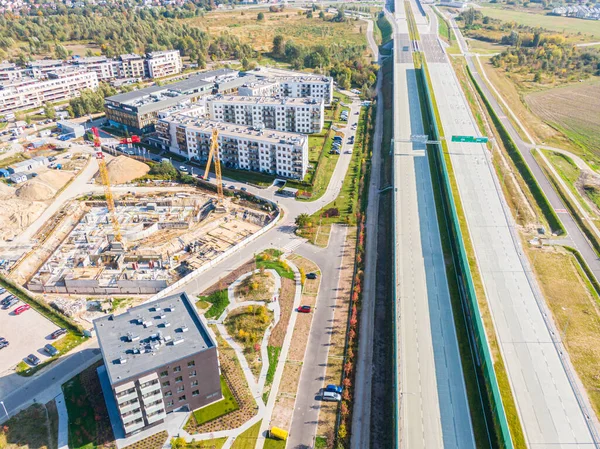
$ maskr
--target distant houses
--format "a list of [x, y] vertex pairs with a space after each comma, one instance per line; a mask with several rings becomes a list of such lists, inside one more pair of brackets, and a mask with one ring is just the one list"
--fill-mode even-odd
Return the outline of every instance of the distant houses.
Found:
[[589, 7], [582, 5], [572, 5], [568, 6], [563, 6], [555, 8], [551, 11], [553, 15], [558, 15], [568, 17], [572, 17], [584, 19], [595, 20], [600, 20], [600, 6]]

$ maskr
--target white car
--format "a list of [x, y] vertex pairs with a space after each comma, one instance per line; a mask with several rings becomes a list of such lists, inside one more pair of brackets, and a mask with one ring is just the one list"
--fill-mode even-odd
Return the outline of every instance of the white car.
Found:
[[179, 167], [179, 170], [183, 172], [187, 172], [188, 171], [187, 167], [186, 167], [182, 165], [182, 166]]

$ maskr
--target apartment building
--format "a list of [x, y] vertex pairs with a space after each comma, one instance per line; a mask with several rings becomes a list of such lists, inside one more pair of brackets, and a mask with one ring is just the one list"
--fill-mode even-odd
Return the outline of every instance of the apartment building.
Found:
[[98, 81], [96, 73], [83, 70], [72, 69], [47, 73], [47, 79], [41, 80], [30, 78], [25, 78], [12, 82], [3, 83], [0, 87], [0, 113], [43, 106], [46, 103], [63, 101], [80, 95], [80, 91], [84, 89], [90, 89], [94, 90], [98, 88]]
[[91, 57], [74, 57], [72, 61], [73, 66], [95, 72], [99, 81], [108, 81], [117, 78], [119, 75], [119, 63], [104, 56], [95, 56]]
[[154, 131], [154, 126], [158, 119], [158, 112], [172, 108], [178, 104], [195, 105], [202, 96], [211, 94], [215, 86], [215, 79], [238, 76], [240, 72], [227, 69], [220, 69], [190, 76], [185, 80], [163, 86], [154, 86], [106, 98], [105, 103], [106, 116], [111, 125], [138, 134], [145, 134]]
[[146, 73], [144, 57], [136, 54], [127, 54], [125, 55], [121, 55], [118, 59], [119, 78], [144, 78]]
[[177, 410], [194, 410], [221, 399], [220, 371], [215, 340], [197, 312], [194, 303], [183, 293], [152, 301], [132, 308], [120, 315], [110, 315], [94, 320], [94, 326], [103, 358], [105, 370], [98, 370], [103, 383], [103, 376], [107, 376], [111, 388], [103, 390], [108, 408], [117, 408], [126, 436], [163, 422], [168, 413]]
[[18, 80], [22, 78], [25, 73], [25, 69], [20, 68], [16, 64], [12, 63], [5, 62], [0, 64], [0, 82], [10, 82]]
[[260, 172], [298, 180], [303, 180], [308, 169], [308, 137], [300, 134], [271, 130], [258, 130], [252, 127], [214, 121], [191, 116], [183, 113], [171, 115], [160, 120], [156, 125], [157, 137], [162, 144], [163, 148], [189, 159], [205, 162], [208, 158], [213, 130], [218, 129], [219, 154], [221, 162], [225, 167]]
[[301, 75], [296, 75], [265, 77], [241, 87], [238, 90], [239, 95], [250, 96], [279, 96], [297, 98], [307, 98], [322, 99], [325, 105], [331, 104], [333, 97], [333, 78], [329, 77], [313, 75]]
[[259, 97], [237, 96], [215, 96], [207, 100], [207, 108], [211, 119], [224, 122], [250, 126], [257, 128], [266, 128], [282, 131], [308, 134], [319, 133], [324, 125], [324, 103], [322, 99]]
[[166, 51], [159, 51], [147, 53], [145, 63], [146, 61], [146, 75], [150, 78], [158, 78], [181, 73], [182, 69], [182, 63], [179, 50], [170, 50]]
[[43, 78], [47, 77], [49, 73], [54, 72], [60, 71], [69, 67], [61, 60], [42, 59], [44, 60], [38, 60], [27, 62], [26, 73], [35, 78]]

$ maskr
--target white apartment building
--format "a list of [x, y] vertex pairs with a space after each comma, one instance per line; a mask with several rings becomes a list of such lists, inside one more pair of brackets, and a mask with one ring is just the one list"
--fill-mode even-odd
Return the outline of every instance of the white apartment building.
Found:
[[283, 76], [267, 77], [240, 87], [238, 90], [239, 95], [250, 96], [279, 96], [295, 98], [308, 98], [323, 99], [325, 105], [331, 104], [333, 97], [333, 78], [329, 77], [313, 75]]
[[259, 97], [237, 96], [215, 96], [207, 99], [207, 109], [211, 119], [225, 122], [254, 127], [258, 129], [265, 128], [281, 131], [308, 134], [319, 133], [324, 125], [324, 103], [322, 99]]
[[120, 55], [118, 62], [119, 74], [119, 78], [145, 78], [145, 62], [143, 57], [139, 55], [135, 54]]
[[99, 81], [104, 81], [111, 80], [117, 77], [119, 73], [119, 63], [104, 56], [94, 56], [92, 57], [77, 57], [72, 60], [72, 64], [83, 69], [95, 72]]
[[25, 70], [19, 67], [13, 63], [3, 62], [5, 63], [0, 63], [0, 82], [15, 81], [22, 78], [24, 75]]
[[164, 148], [187, 158], [205, 162], [208, 157], [213, 129], [218, 128], [219, 155], [221, 162], [225, 167], [260, 172], [298, 180], [303, 180], [308, 169], [308, 137], [300, 134], [270, 130], [257, 130], [251, 127], [220, 122], [179, 114], [174, 114], [158, 121], [156, 127], [157, 135]]
[[94, 90], [98, 88], [98, 81], [96, 73], [83, 70], [73, 69], [47, 73], [48, 79], [44, 80], [39, 80], [31, 78], [23, 79], [10, 83], [5, 83], [0, 86], [0, 113], [43, 106], [46, 102], [57, 102], [69, 99], [80, 95], [80, 91], [84, 89], [90, 89]]
[[42, 78], [47, 76], [51, 72], [55, 72], [58, 70], [62, 70], [69, 67], [61, 60], [56, 60], [45, 59], [41, 60], [37, 60], [28, 62], [26, 71], [34, 78]]
[[279, 82], [272, 80], [267, 79], [263, 79], [255, 82], [246, 83], [238, 88], [238, 94], [241, 96], [265, 96], [274, 97], [280, 95], [280, 86]]
[[181, 73], [182, 69], [182, 63], [179, 50], [169, 50], [167, 51], [159, 51], [147, 53], [146, 58], [146, 73], [149, 78], [158, 78]]

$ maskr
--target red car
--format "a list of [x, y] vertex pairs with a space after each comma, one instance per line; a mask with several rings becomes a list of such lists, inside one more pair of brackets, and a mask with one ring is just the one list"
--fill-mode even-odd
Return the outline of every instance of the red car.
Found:
[[14, 314], [17, 315], [18, 315], [24, 312], [25, 311], [30, 309], [30, 305], [26, 304], [23, 305], [18, 307], [14, 310]]
[[303, 305], [299, 307], [298, 310], [299, 313], [310, 313], [311, 311], [311, 306], [307, 305]]

